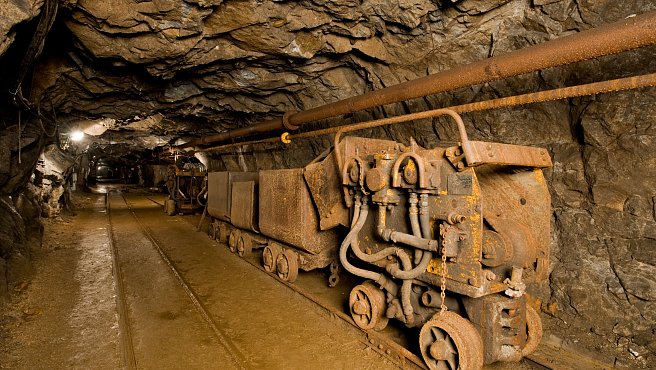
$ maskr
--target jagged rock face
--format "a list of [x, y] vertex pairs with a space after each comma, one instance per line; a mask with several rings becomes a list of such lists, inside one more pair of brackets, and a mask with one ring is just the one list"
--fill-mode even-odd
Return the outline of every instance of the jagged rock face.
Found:
[[2, 9], [2, 14], [0, 17], [0, 57], [7, 50], [16, 37], [16, 25], [30, 20], [38, 15], [42, 4], [43, 4], [43, 0], [0, 0], [0, 9]]
[[[653, 0], [432, 0], [333, 0], [278, 1], [160, 0], [77, 0], [60, 12], [58, 29], [48, 43], [31, 82], [31, 101], [69, 121], [80, 123], [80, 117], [112, 120], [100, 143], [104, 148], [119, 140], [127, 150], [148, 147], [194, 134], [211, 133], [242, 126], [292, 110], [303, 110], [461, 65], [655, 9]], [[656, 242], [656, 193], [652, 185], [656, 179], [656, 92], [654, 88], [464, 115], [471, 138], [547, 147], [554, 157], [554, 168], [547, 171], [553, 198], [553, 271], [549, 285], [536, 291], [561, 332], [579, 335], [590, 333], [616, 344], [618, 337], [625, 337], [618, 349], [640, 359], [631, 366], [645, 365], [648, 352], [656, 353]], [[648, 72], [656, 71], [655, 47], [612, 57], [608, 57], [359, 113], [346, 119], [355, 121]], [[285, 149], [280, 145], [228, 155], [215, 155], [209, 164], [215, 169], [247, 170], [302, 166], [331, 144], [327, 138], [313, 140], [295, 142]], [[414, 136], [423, 147], [456, 138], [448, 119], [438, 119], [366, 131], [366, 135], [407, 142]], [[315, 127], [346, 122], [340, 118], [309, 126]], [[0, 18], [0, 36], [8, 29]]]

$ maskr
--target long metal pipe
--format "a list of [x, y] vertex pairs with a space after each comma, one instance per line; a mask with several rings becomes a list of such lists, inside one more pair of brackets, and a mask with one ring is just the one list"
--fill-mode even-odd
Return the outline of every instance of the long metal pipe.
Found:
[[[535, 103], [610, 92], [656, 86], [656, 73], [623, 78], [587, 84], [555, 89], [478, 102], [471, 103], [444, 108], [460, 113], [479, 111]], [[336, 133], [346, 127], [348, 131], [358, 130], [386, 125], [436, 117], [444, 114], [442, 109], [426, 111], [348, 125], [344, 125], [295, 134], [283, 134], [285, 139], [289, 141], [304, 138], [314, 137]], [[251, 144], [281, 142], [281, 137], [274, 137], [265, 139], [229, 144], [198, 150], [198, 152], [223, 150]]]
[[220, 134], [202, 137], [176, 147], [178, 149], [224, 141], [233, 138], [287, 128], [289, 130], [307, 123], [371, 108], [493, 81], [553, 67], [568, 64], [656, 44], [656, 11], [651, 11], [644, 14], [511, 52], [392, 86], [296, 113], [289, 112], [282, 118], [272, 119], [243, 128], [228, 131]]

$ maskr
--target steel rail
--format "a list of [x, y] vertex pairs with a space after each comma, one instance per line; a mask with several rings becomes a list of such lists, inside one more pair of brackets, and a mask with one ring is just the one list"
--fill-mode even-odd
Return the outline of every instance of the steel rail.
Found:
[[338, 131], [345, 130], [345, 132], [429, 118], [444, 115], [445, 108], [459, 113], [465, 113], [517, 106], [528, 104], [551, 101], [583, 96], [656, 86], [656, 73], [623, 78], [537, 92], [465, 104], [427, 111], [369, 121], [355, 124], [338, 126], [295, 134], [283, 133], [282, 137], [277, 137], [224, 145], [198, 150], [196, 152], [217, 151], [247, 145], [282, 141], [288, 143], [295, 139], [308, 138], [337, 133]]
[[134, 370], [138, 368], [134, 350], [134, 346], [128, 313], [127, 303], [124, 298], [125, 294], [124, 280], [122, 271], [119, 265], [119, 252], [116, 246], [116, 239], [113, 230], [111, 214], [110, 191], [105, 194], [105, 210], [108, 224], [107, 231], [112, 259], [112, 266], [116, 287], [116, 294], [115, 299], [117, 308], [117, 312], [119, 324], [119, 332], [121, 344], [121, 351], [123, 368], [129, 370]]
[[196, 310], [213, 332], [218, 341], [224, 348], [231, 358], [235, 366], [239, 369], [246, 369], [246, 363], [245, 356], [238, 347], [233, 344], [228, 337], [217, 325], [209, 312], [197, 296], [196, 292], [190, 287], [190, 285], [178, 270], [167, 255], [158, 241], [157, 241], [148, 227], [142, 223], [127, 199], [123, 193], [121, 195], [127, 208], [132, 215], [142, 232], [149, 240], [176, 279], [180, 286], [185, 292]]
[[287, 112], [283, 117], [265, 121], [246, 127], [227, 131], [219, 134], [202, 137], [173, 148], [179, 149], [218, 142], [258, 133], [264, 133], [285, 128], [291, 131], [307, 123], [358, 111], [471, 86], [572, 63], [627, 51], [638, 48], [656, 44], [656, 11], [651, 11], [644, 14], [510, 52], [385, 88], [299, 112]]

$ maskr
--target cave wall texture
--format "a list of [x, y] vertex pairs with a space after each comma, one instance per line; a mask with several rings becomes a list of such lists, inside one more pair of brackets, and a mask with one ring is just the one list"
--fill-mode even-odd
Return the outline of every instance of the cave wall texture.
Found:
[[[80, 0], [63, 2], [57, 23], [33, 72], [28, 99], [63, 119], [112, 118], [119, 126], [157, 115], [160, 119], [147, 132], [167, 138], [219, 132], [283, 114], [287, 111], [307, 109], [458, 66], [656, 9], [654, 0], [332, 0], [272, 1], [262, 0]], [[650, 353], [656, 353], [656, 168], [656, 90], [652, 88], [463, 115], [470, 136], [476, 139], [545, 147], [551, 151], [555, 167], [547, 171], [553, 203], [552, 272], [549, 283], [536, 289], [551, 328], [563, 334], [601, 338], [644, 365]], [[406, 102], [309, 125], [310, 128], [426, 110], [475, 101], [656, 71], [656, 49], [652, 47]], [[217, 169], [248, 170], [302, 166], [330, 145], [328, 138], [296, 142], [286, 149], [279, 145], [243, 149], [244, 153], [213, 155], [212, 166]], [[410, 137], [429, 147], [455, 138], [454, 129], [445, 118], [370, 130], [361, 134], [408, 142]], [[0, 55], [13, 40], [13, 26], [35, 16], [41, 1], [0, 0], [0, 6], [14, 12], [0, 18]]]

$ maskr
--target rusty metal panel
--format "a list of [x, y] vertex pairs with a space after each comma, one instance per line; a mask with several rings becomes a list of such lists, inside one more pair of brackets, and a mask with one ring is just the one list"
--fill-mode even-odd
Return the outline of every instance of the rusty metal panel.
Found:
[[208, 199], [207, 210], [209, 215], [224, 221], [230, 221], [230, 197], [229, 176], [229, 172], [208, 172]]
[[514, 255], [511, 265], [522, 266], [528, 263], [536, 265], [533, 277], [525, 277], [526, 282], [541, 281], [548, 277], [550, 248], [551, 200], [546, 181], [541, 170], [524, 171], [516, 173], [493, 168], [481, 167], [477, 171], [483, 202], [483, 217], [496, 231], [504, 235], [508, 242], [513, 245]]
[[259, 177], [259, 215], [260, 231], [267, 236], [313, 254], [317, 254], [327, 250], [338, 249], [340, 241], [337, 232], [332, 230], [320, 231], [319, 226], [319, 218], [304, 179], [303, 174], [304, 168], [276, 170], [261, 171]]
[[233, 225], [240, 228], [258, 232], [257, 221], [257, 185], [255, 181], [232, 182], [231, 207], [230, 218]]
[[258, 181], [258, 176], [257, 172], [229, 172], [212, 172], [208, 173], [208, 214], [213, 217], [220, 219], [230, 223], [231, 209], [231, 200], [232, 184], [236, 181]]
[[463, 144], [463, 146], [468, 166], [475, 166], [485, 164], [497, 164], [543, 168], [552, 167], [550, 155], [546, 149], [533, 147], [496, 143], [476, 141], [469, 141]]
[[[341, 225], [349, 226], [349, 211], [346, 207], [343, 199], [342, 176], [338, 169], [334, 151], [321, 161], [312, 163], [305, 167], [304, 176], [320, 216], [320, 229], [325, 230]], [[356, 155], [363, 158], [367, 155], [395, 148], [398, 144], [392, 141], [355, 137], [346, 137], [339, 143], [343, 161]]]

